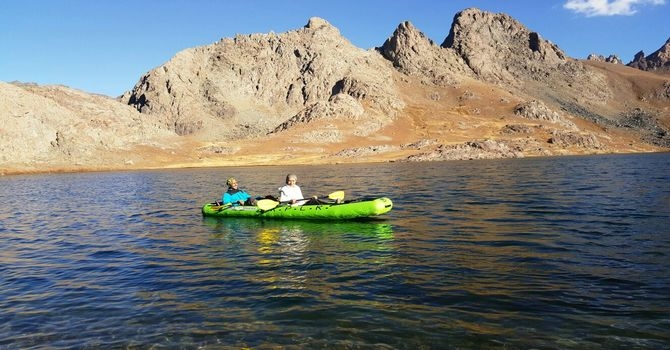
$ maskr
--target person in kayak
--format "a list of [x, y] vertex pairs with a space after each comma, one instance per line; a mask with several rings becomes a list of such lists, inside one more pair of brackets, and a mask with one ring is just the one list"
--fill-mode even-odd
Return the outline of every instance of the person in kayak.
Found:
[[286, 185], [279, 188], [279, 202], [288, 203], [291, 205], [318, 204], [319, 202], [316, 196], [309, 199], [304, 199], [301, 189], [297, 184], [297, 176], [294, 174], [288, 174], [286, 177]]
[[239, 189], [237, 180], [233, 176], [227, 180], [228, 190], [223, 194], [222, 198], [223, 204], [232, 204], [233, 206], [244, 205], [255, 206], [257, 201], [244, 191]]

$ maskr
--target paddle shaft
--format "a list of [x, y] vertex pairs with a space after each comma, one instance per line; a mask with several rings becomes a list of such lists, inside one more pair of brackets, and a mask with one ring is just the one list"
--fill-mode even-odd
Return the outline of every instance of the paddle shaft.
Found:
[[[262, 199], [257, 202], [257, 206], [264, 211], [273, 209], [283, 203], [285, 204], [291, 201], [286, 201], [280, 202], [269, 199]], [[344, 191], [337, 191], [323, 197], [328, 197], [329, 199], [338, 200], [342, 200], [344, 197]], [[309, 199], [301, 198], [303, 199], [298, 199], [295, 201], [305, 200]]]

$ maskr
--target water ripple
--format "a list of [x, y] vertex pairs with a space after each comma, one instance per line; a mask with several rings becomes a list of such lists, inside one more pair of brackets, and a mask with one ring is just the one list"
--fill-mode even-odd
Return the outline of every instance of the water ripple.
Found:
[[[0, 195], [6, 202], [0, 213], [0, 349], [136, 348], [317, 348], [414, 349], [468, 348], [519, 349], [661, 349], [669, 343], [670, 236], [665, 228], [670, 217], [670, 162], [664, 154], [435, 163], [407, 164], [344, 165], [313, 167], [222, 168], [187, 170], [19, 176], [3, 177]], [[198, 206], [220, 196], [221, 184], [211, 182], [233, 174], [260, 195], [277, 190], [267, 178], [282, 179], [288, 171], [300, 173], [303, 192], [327, 193], [344, 188], [348, 198], [378, 193], [390, 196], [396, 206], [387, 218], [368, 222], [332, 223], [202, 219]], [[346, 179], [331, 175], [347, 173]]]

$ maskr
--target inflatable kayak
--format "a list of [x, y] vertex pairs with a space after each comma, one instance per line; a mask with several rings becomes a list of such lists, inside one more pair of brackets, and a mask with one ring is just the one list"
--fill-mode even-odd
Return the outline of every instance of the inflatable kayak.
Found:
[[382, 215], [390, 211], [393, 205], [391, 199], [384, 197], [373, 198], [345, 201], [341, 203], [309, 204], [298, 206], [291, 206], [287, 204], [278, 203], [270, 209], [264, 210], [256, 206], [241, 206], [219, 205], [216, 203], [211, 203], [205, 204], [202, 208], [202, 215], [208, 217], [244, 217], [267, 218], [296, 219], [319, 220], [342, 220], [366, 218]]

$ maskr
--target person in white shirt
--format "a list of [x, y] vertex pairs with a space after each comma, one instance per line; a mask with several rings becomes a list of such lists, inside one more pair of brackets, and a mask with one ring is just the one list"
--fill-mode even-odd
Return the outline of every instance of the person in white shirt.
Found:
[[297, 184], [297, 176], [294, 174], [288, 174], [286, 177], [286, 185], [279, 188], [279, 202], [288, 203], [292, 205], [302, 205], [308, 202], [311, 199], [304, 199], [301, 189]]
[[302, 193], [301, 188], [297, 184], [297, 176], [294, 174], [288, 174], [286, 177], [286, 185], [279, 188], [279, 201], [288, 203], [292, 205], [298, 203], [301, 205], [305, 203]]

